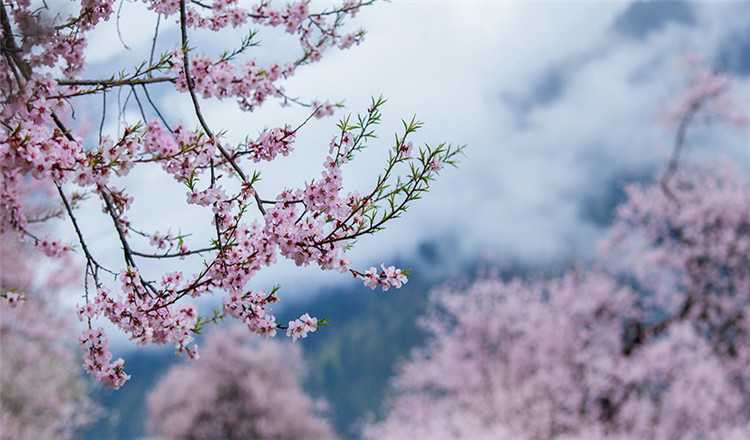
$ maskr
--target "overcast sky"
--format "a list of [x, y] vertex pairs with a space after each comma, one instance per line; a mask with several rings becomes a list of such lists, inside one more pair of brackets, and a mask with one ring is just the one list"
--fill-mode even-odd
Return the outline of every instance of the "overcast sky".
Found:
[[[602, 227], [611, 190], [624, 180], [647, 176], [663, 165], [673, 135], [660, 119], [665, 106], [685, 85], [686, 72], [677, 61], [688, 52], [702, 54], [711, 64], [739, 75], [734, 90], [736, 101], [747, 110], [750, 94], [750, 31], [748, 2], [656, 3], [657, 2], [396, 1], [367, 8], [356, 17], [353, 28], [362, 26], [369, 32], [363, 45], [346, 51], [329, 52], [320, 63], [302, 69], [284, 85], [289, 95], [345, 101], [349, 112], [364, 111], [371, 96], [382, 94], [388, 98], [380, 140], [344, 170], [347, 188], [369, 188], [401, 119], [416, 114], [426, 125], [416, 138], [418, 142], [468, 144], [467, 153], [458, 170], [447, 169], [427, 196], [377, 238], [364, 238], [351, 255], [360, 267], [413, 255], [420, 242], [433, 241], [457, 246], [456, 258], [487, 258], [538, 263], [591, 254]], [[137, 200], [130, 218], [145, 229], [194, 231], [205, 219], [201, 210], [184, 207], [184, 191], [156, 169], [132, 174], [127, 184]], [[125, 2], [121, 15], [121, 34], [131, 50], [125, 51], [112, 28], [99, 30], [90, 42], [91, 65], [88, 76], [114, 71], [141, 57], [150, 43], [153, 17], [141, 5]], [[294, 154], [263, 168], [262, 194], [276, 194], [285, 186], [297, 186], [318, 175], [337, 119], [314, 120], [298, 138]], [[214, 131], [226, 130], [233, 141], [256, 135], [264, 128], [302, 121], [307, 110], [270, 102], [254, 113], [242, 113], [233, 101], [204, 101], [203, 108]], [[696, 130], [689, 151], [694, 161], [729, 153], [741, 166], [750, 166], [749, 133], [720, 126]], [[320, 286], [347, 278], [282, 264], [256, 277], [253, 287], [266, 288], [280, 280], [284, 286]], [[121, 255], [106, 220], [94, 205], [83, 208], [88, 233], [115, 267]], [[265, 61], [290, 59], [296, 46], [287, 38], [271, 33], [260, 36], [265, 45], [250, 53]], [[169, 120], [196, 124], [187, 95], [158, 93]], [[196, 34], [192, 43], [209, 53], [241, 33], [218, 39]], [[177, 45], [177, 27], [163, 22], [159, 47], [165, 50]], [[117, 121], [112, 116], [106, 125], [113, 130]]]

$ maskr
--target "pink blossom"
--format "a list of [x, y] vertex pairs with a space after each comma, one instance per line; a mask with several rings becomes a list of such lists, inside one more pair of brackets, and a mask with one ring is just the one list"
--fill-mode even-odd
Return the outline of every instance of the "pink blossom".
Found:
[[298, 318], [288, 323], [286, 334], [296, 341], [296, 340], [307, 337], [308, 333], [315, 332], [318, 327], [318, 322], [317, 318], [313, 318], [306, 313]]
[[[286, 326], [278, 323], [271, 307], [279, 299], [274, 291], [248, 290], [257, 274], [285, 258], [296, 264], [364, 276], [352, 266], [346, 254], [358, 238], [373, 234], [402, 214], [429, 180], [410, 177], [411, 166], [418, 167], [427, 178], [433, 170], [411, 157], [385, 161], [386, 178], [376, 181], [364, 197], [347, 190], [341, 168], [365, 147], [379, 121], [383, 98], [375, 100], [361, 119], [368, 129], [343, 121], [334, 129], [340, 142], [320, 166], [318, 176], [296, 187], [264, 188], [263, 197], [257, 190], [261, 175], [252, 171], [254, 162], [277, 160], [292, 153], [300, 130], [314, 118], [329, 116], [341, 105], [286, 96], [284, 81], [333, 50], [359, 44], [365, 32], [347, 33], [348, 19], [371, 2], [349, 1], [320, 10], [304, 0], [281, 6], [262, 0], [252, 7], [233, 0], [218, 0], [206, 3], [175, 0], [143, 0], [153, 17], [179, 22], [179, 42], [172, 41], [162, 57], [143, 54], [151, 63], [91, 80], [77, 77], [86, 68], [88, 38], [115, 17], [113, 0], [85, 0], [76, 8], [48, 17], [24, 0], [3, 5], [3, 35], [13, 56], [0, 58], [0, 91], [4, 104], [0, 112], [0, 229], [35, 245], [43, 254], [65, 264], [78, 259], [84, 278], [80, 286], [82, 301], [75, 310], [86, 328], [80, 338], [86, 371], [104, 383], [117, 389], [128, 380], [123, 359], [113, 359], [101, 321], [108, 322], [138, 345], [168, 345], [191, 358], [199, 356], [193, 335], [226, 315], [238, 319], [250, 332], [272, 337], [282, 328], [295, 340], [317, 330], [317, 321], [306, 314]], [[298, 105], [310, 112], [306, 120], [278, 124], [243, 142], [206, 122], [200, 103], [211, 99], [236, 101], [239, 110], [251, 112], [270, 100]], [[169, 185], [149, 186], [145, 191], [188, 206], [191, 227], [197, 219], [207, 219], [196, 229], [210, 231], [208, 240], [195, 232], [146, 231], [139, 223], [142, 191], [122, 176], [154, 168], [181, 187], [184, 195], [174, 194]], [[220, 41], [230, 27], [262, 30], [277, 28], [297, 42], [299, 53], [270, 64], [256, 59], [250, 48], [258, 42], [248, 38], [217, 57], [189, 44], [196, 29], [215, 33]], [[188, 105], [199, 124], [191, 127], [168, 121], [148, 91], [157, 87], [177, 91], [178, 106]], [[90, 122], [86, 118], [97, 111], [85, 97], [109, 98], [123, 90], [130, 92], [114, 125], [110, 111]], [[94, 245], [89, 235], [105, 226], [122, 254], [116, 262], [101, 261], [103, 250]], [[222, 294], [224, 308], [215, 316], [205, 317], [192, 302], [209, 294]], [[407, 279], [398, 269], [383, 266], [376, 283], [385, 290], [402, 286]], [[398, 205], [376, 197], [398, 181], [415, 186], [412, 192], [397, 191]], [[431, 149], [432, 158], [447, 158], [456, 152], [441, 145]], [[83, 221], [79, 207], [84, 200], [99, 209]], [[51, 219], [65, 220], [65, 231], [48, 226]], [[418, 124], [398, 136], [404, 143], [417, 130]], [[8, 302], [17, 303], [16, 290], [1, 293]], [[93, 136], [90, 127], [100, 125], [98, 137]], [[61, 241], [62, 237], [75, 237], [75, 244]]]
[[400, 288], [402, 285], [407, 283], [408, 279], [401, 269], [391, 266], [381, 265], [381, 270], [379, 271], [374, 267], [372, 267], [362, 274], [354, 274], [362, 280], [365, 286], [374, 289], [378, 287], [382, 288], [383, 291], [387, 291], [391, 288]]

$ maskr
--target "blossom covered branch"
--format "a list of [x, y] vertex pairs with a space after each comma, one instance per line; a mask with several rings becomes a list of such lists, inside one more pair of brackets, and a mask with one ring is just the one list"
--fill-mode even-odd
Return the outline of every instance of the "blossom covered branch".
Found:
[[[117, 389], [128, 379], [122, 359], [112, 359], [106, 333], [96, 322], [105, 318], [139, 344], [174, 344], [178, 352], [197, 357], [193, 336], [203, 325], [230, 315], [242, 321], [251, 332], [273, 336], [279, 328], [296, 339], [316, 330], [320, 322], [307, 314], [285, 325], [277, 323], [269, 307], [279, 296], [249, 289], [248, 284], [259, 271], [274, 264], [279, 255], [300, 266], [315, 265], [324, 270], [336, 270], [362, 280], [368, 287], [397, 288], [407, 281], [406, 272], [391, 266], [362, 271], [352, 267], [345, 254], [358, 238], [381, 231], [386, 224], [399, 217], [429, 189], [429, 185], [445, 164], [454, 165], [461, 148], [443, 144], [413, 149], [413, 137], [422, 124], [415, 120], [407, 121], [391, 147], [384, 171], [365, 195], [344, 191], [342, 168], [375, 137], [385, 99], [374, 99], [364, 115], [342, 119], [319, 177], [300, 188], [284, 188], [275, 196], [263, 197], [255, 190], [261, 174], [247, 169], [254, 163], [277, 160], [292, 153], [299, 133], [312, 119], [330, 116], [339, 105], [315, 100], [308, 102], [287, 96], [281, 83], [304, 66], [318, 61], [331, 48], [346, 49], [361, 42], [365, 31], [343, 32], [347, 20], [373, 1], [349, 0], [325, 10], [313, 11], [305, 0], [278, 8], [266, 0], [246, 9], [233, 0], [202, 2], [179, 0], [143, 0], [156, 16], [178, 22], [181, 37], [160, 57], [153, 56], [158, 27], [151, 52], [133, 70], [103, 78], [78, 77], [86, 65], [87, 33], [113, 18], [113, 0], [83, 0], [77, 15], [69, 16], [33, 6], [28, 0], [15, 0], [1, 4], [2, 44], [0, 79], [3, 107], [0, 116], [0, 229], [23, 235], [52, 257], [80, 253], [85, 267], [84, 296], [78, 314], [87, 327], [80, 340], [85, 352], [85, 368], [101, 381]], [[192, 239], [190, 234], [143, 230], [128, 219], [138, 196], [128, 189], [126, 176], [135, 168], [154, 164], [185, 188], [185, 203], [209, 211], [213, 238], [207, 244]], [[309, 115], [303, 122], [267, 129], [236, 145], [225, 140], [223, 129], [209, 127], [200, 103], [206, 99], [234, 99], [242, 111], [252, 112], [271, 98], [308, 107]], [[302, 53], [287, 63], [263, 64], [249, 55], [257, 44], [254, 30], [239, 46], [213, 58], [190, 46], [190, 32], [199, 28], [215, 32], [248, 25], [282, 29], [298, 41]], [[104, 214], [100, 220], [109, 226], [123, 253], [119, 267], [105, 267], [89, 243], [76, 213], [81, 200], [97, 199]], [[170, 87], [187, 97], [199, 124], [197, 128], [168, 123], [148, 91], [154, 87]], [[122, 124], [115, 133], [104, 132], [108, 89], [130, 91], [125, 105], [137, 105], [140, 121]], [[98, 140], [77, 125], [71, 115], [93, 95], [101, 95], [103, 105]], [[60, 205], [45, 216], [32, 215], [33, 198], [24, 189], [31, 180], [55, 188]], [[47, 219], [67, 218], [78, 243], [64, 243], [58, 238], [39, 237]], [[218, 291], [227, 293], [223, 310], [208, 318], [186, 301]], [[153, 260], [196, 259], [201, 269], [193, 273], [172, 270], [154, 276]], [[138, 87], [158, 118], [146, 116]], [[113, 274], [118, 282], [112, 284], [102, 273]]]

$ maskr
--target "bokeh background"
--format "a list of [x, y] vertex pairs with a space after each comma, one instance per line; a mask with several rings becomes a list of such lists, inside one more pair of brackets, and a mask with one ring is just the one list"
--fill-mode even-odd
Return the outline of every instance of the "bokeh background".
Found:
[[[750, 109], [750, 2], [612, 1], [521, 2], [440, 0], [384, 3], [364, 9], [354, 21], [369, 32], [361, 47], [332, 52], [319, 63], [300, 70], [285, 86], [288, 95], [346, 102], [332, 119], [314, 120], [298, 138], [295, 153], [264, 168], [259, 193], [274, 193], [314, 178], [335, 132], [335, 118], [366, 109], [371, 97], [382, 94], [388, 98], [379, 140], [344, 171], [344, 182], [351, 188], [365, 188], [373, 182], [401, 119], [415, 115], [426, 124], [415, 139], [425, 143], [447, 142], [469, 145], [458, 169], [446, 170], [425, 198], [378, 237], [362, 239], [351, 255], [357, 267], [389, 262], [413, 269], [408, 285], [399, 291], [374, 292], [344, 277], [282, 263], [254, 278], [253, 287], [267, 288], [280, 283], [283, 306], [277, 310], [282, 321], [308, 311], [332, 323], [300, 343], [310, 373], [304, 386], [314, 396], [328, 400], [333, 425], [344, 438], [355, 437], [360, 421], [379, 413], [395, 365], [425, 338], [415, 326], [431, 288], [446, 282], [462, 282], [491, 269], [508, 276], [537, 272], [553, 273], [591, 257], [627, 182], [651, 180], [664, 166], [672, 144], [674, 128], [665, 117], [670, 101], [683, 90], [690, 72], [683, 61], [686, 56], [701, 57], [708, 66], [736, 77], [732, 97], [741, 109]], [[87, 439], [132, 439], [144, 435], [145, 397], [168, 368], [179, 361], [170, 349], [137, 349], [123, 338], [113, 340], [112, 351], [126, 359], [132, 380], [119, 391], [96, 390], [96, 398], [105, 409], [104, 416], [80, 434]], [[84, 76], [115, 71], [137, 62], [150, 45], [154, 16], [140, 3], [122, 2], [119, 38], [114, 22], [92, 34], [88, 51], [92, 64]], [[156, 169], [129, 176], [131, 192], [139, 195], [130, 219], [153, 230], [190, 231], [196, 241], [211, 232], [194, 229], [204, 221], [172, 195], [182, 193]], [[239, 112], [234, 102], [207, 101], [202, 105], [212, 127], [226, 131], [228, 140], [238, 140], [279, 124], [304, 120], [306, 109], [269, 102], [252, 114]], [[687, 160], [698, 162], [724, 156], [742, 169], [750, 169], [750, 131], [700, 124], [691, 130]], [[119, 248], [93, 204], [83, 206], [82, 222], [107, 262], [120, 259]], [[165, 91], [155, 96], [169, 121], [195, 122], [185, 95]], [[295, 44], [270, 32], [252, 55], [269, 62], [290, 58]], [[175, 23], [161, 22], [160, 43], [164, 51], [179, 39]], [[226, 44], [205, 33], [191, 43], [206, 52], [217, 53]], [[106, 120], [114, 130], [117, 117]]]

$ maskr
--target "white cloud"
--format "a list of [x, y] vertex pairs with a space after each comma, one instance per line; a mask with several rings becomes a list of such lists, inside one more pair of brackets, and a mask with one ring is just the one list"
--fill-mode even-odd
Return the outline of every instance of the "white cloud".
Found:
[[[628, 5], [620, 2], [574, 2], [438, 1], [383, 4], [363, 11], [355, 21], [369, 30], [363, 46], [331, 54], [318, 64], [302, 69], [286, 86], [288, 93], [309, 98], [346, 99], [348, 111], [363, 110], [372, 96], [383, 93], [389, 98], [380, 140], [345, 170], [345, 182], [355, 188], [365, 188], [375, 177], [400, 118], [416, 114], [426, 124], [418, 139], [426, 143], [449, 142], [470, 145], [459, 170], [448, 169], [423, 200], [376, 239], [363, 239], [353, 254], [358, 265], [369, 265], [398, 255], [409, 256], [420, 241], [450, 237], [460, 242], [459, 256], [492, 255], [496, 258], [540, 262], [590, 253], [599, 229], [582, 217], [582, 201], [615, 177], [659, 166], [668, 150], [670, 135], [657, 120], [666, 100], [680, 89], [682, 74], [672, 61], [687, 50], [712, 55], [725, 36], [741, 25], [737, 4], [692, 4], [697, 20], [692, 26], [672, 22], [641, 40], [619, 35], [611, 26]], [[200, 215], [183, 207], [184, 194], [156, 171], [134, 174], [129, 182], [138, 202], [130, 217], [148, 229], [192, 230], [201, 220]], [[282, 187], [298, 185], [318, 174], [331, 136], [335, 133], [334, 120], [313, 121], [299, 138], [293, 155], [263, 168], [264, 178], [258, 188], [264, 195], [277, 193]], [[206, 101], [202, 107], [215, 131], [228, 130], [231, 140], [255, 135], [263, 128], [304, 120], [305, 109], [283, 108], [271, 103], [252, 114], [240, 112], [232, 102]], [[323, 285], [343, 278], [313, 270], [300, 271], [283, 263], [256, 278], [257, 287], [267, 287], [279, 281], [289, 287]], [[90, 43], [98, 64], [91, 69], [96, 73], [120, 64], [115, 55], [122, 53], [109, 29]], [[149, 46], [151, 34], [138, 28], [147, 19], [139, 9], [123, 18], [124, 37], [135, 53]], [[194, 120], [187, 96], [169, 92], [160, 98], [171, 119]], [[710, 131], [709, 139], [722, 139], [740, 160], [748, 161], [746, 133], [730, 135]], [[545, 102], [535, 103], [535, 88], [550, 71], [560, 76]], [[92, 235], [102, 238], [110, 224], [92, 208], [85, 212]], [[258, 50], [258, 55], [268, 60], [288, 52], [286, 44]], [[116, 241], [101, 239], [110, 262], [120, 258]], [[163, 22], [163, 44], [176, 36], [174, 27]], [[202, 35], [194, 39], [214, 46], [220, 42]], [[740, 82], [737, 93], [747, 93], [748, 85]]]

